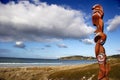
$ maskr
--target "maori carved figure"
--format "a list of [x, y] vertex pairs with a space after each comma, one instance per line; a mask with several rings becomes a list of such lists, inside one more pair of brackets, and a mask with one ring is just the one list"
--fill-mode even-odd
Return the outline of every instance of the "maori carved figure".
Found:
[[94, 5], [92, 8], [93, 12], [92, 17], [92, 21], [93, 25], [97, 27], [95, 32], [95, 36], [94, 40], [96, 44], [95, 47], [95, 52], [97, 60], [99, 65], [99, 69], [98, 80], [110, 80], [108, 78], [109, 66], [106, 61], [106, 59], [105, 48], [103, 46], [105, 42], [107, 37], [105, 33], [104, 32], [104, 27], [103, 18], [104, 14], [102, 6], [98, 4]]

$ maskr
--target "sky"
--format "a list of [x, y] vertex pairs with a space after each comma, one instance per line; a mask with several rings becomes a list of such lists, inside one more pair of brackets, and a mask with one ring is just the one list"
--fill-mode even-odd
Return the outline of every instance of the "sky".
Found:
[[79, 55], [86, 56], [95, 56], [94, 47], [95, 47], [94, 38], [94, 32], [96, 28], [92, 23], [92, 12], [91, 8], [96, 4], [99, 4], [103, 6], [104, 14], [103, 20], [104, 22], [104, 31], [107, 35], [107, 39], [105, 45], [104, 43], [105, 50], [106, 48], [106, 53], [108, 56], [111, 55], [120, 54], [120, 35], [119, 37], [120, 31], [120, 0], [0, 0], [0, 57], [9, 57], [30, 58], [52, 58], [50, 59], [57, 58], [67, 56]]

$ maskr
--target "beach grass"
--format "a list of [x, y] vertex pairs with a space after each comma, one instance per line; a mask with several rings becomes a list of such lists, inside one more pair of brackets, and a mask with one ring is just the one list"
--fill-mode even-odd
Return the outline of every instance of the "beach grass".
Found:
[[81, 68], [77, 68], [66, 70], [62, 70], [49, 75], [49, 77], [48, 78], [52, 80], [82, 80], [84, 77], [84, 79], [88, 79], [93, 76], [94, 78], [91, 80], [98, 80], [95, 78], [97, 78], [96, 74], [98, 74], [98, 65], [96, 64], [92, 64], [94, 65], [89, 65]]
[[[5, 68], [1, 67], [0, 70], [0, 80], [97, 80], [97, 78], [99, 67], [97, 63], [93, 64], [88, 64], [80, 65], [64, 66], [56, 66], [40, 67], [20, 67], [12, 68], [14, 67], [10, 68], [4, 67]], [[110, 80], [120, 80], [120, 59], [118, 58], [116, 59], [112, 59], [109, 61], [111, 68], [111, 72], [110, 70], [109, 76]]]
[[[99, 67], [97, 63], [96, 64], [92, 64], [81, 68], [77, 68], [65, 70], [62, 70], [49, 75], [49, 77], [48, 78], [52, 80], [97, 80], [97, 78]], [[109, 73], [109, 79], [112, 80], [120, 80], [120, 59], [113, 59], [108, 62], [110, 65], [111, 69]]]

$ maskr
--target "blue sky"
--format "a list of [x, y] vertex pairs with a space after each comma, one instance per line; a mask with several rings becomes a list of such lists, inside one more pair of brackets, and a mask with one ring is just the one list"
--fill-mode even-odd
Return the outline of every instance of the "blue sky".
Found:
[[118, 0], [39, 0], [23, 0], [25, 1], [17, 0], [1, 0], [0, 3], [0, 57], [14, 57], [35, 58], [57, 58], [65, 56], [79, 55], [88, 56], [95, 56], [94, 49], [95, 44], [93, 40], [94, 38], [94, 33], [93, 33], [96, 27], [92, 25], [91, 17], [92, 13], [91, 9], [93, 5], [98, 4], [102, 5], [104, 10], [105, 15], [104, 16], [104, 31], [107, 35], [107, 40], [104, 46], [106, 50], [106, 54], [109, 55], [120, 54], [120, 47], [119, 43], [120, 39], [119, 37], [120, 31], [120, 1]]

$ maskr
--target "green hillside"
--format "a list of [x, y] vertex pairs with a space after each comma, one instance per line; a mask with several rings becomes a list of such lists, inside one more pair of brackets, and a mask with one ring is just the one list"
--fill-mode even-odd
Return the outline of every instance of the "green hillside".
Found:
[[94, 57], [88, 57], [82, 56], [76, 55], [78, 56], [72, 56], [62, 57], [58, 59], [65, 60], [92, 60], [96, 58]]

